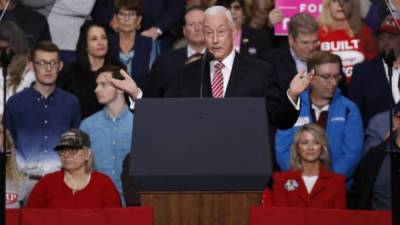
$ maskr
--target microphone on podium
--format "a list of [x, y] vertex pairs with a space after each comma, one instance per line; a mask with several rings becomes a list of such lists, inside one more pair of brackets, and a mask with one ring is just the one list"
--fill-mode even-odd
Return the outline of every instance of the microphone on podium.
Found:
[[204, 69], [206, 63], [212, 61], [214, 59], [214, 55], [206, 49], [206, 50], [201, 59], [201, 65], [200, 82], [200, 98], [204, 97], [203, 96], [203, 83], [204, 71], [205, 67]]

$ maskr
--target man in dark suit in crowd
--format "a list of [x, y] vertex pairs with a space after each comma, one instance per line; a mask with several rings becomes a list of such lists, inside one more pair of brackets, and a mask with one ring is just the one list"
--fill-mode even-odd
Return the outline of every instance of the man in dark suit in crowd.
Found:
[[174, 24], [180, 20], [183, 15], [185, 2], [184, 0], [156, 0], [148, 1], [144, 0], [146, 1], [142, 1], [142, 12], [143, 16], [142, 25], [144, 30], [142, 34], [156, 39], [168, 31]]
[[303, 71], [307, 71], [307, 61], [312, 52], [316, 50], [318, 46], [318, 24], [312, 16], [304, 13], [300, 13], [292, 16], [288, 26], [288, 37], [289, 45], [272, 50], [266, 53], [263, 58], [265, 60], [273, 65], [273, 74], [277, 74], [279, 84], [282, 89], [287, 89], [294, 75]]
[[193, 6], [186, 11], [184, 19], [183, 33], [187, 42], [187, 46], [161, 54], [157, 59], [153, 66], [149, 77], [145, 84], [144, 91], [144, 97], [163, 97], [168, 87], [169, 82], [175, 78], [178, 69], [184, 65], [189, 58], [198, 56], [205, 51], [205, 45], [202, 31], [204, 11], [200, 6]]
[[[201, 60], [196, 61], [186, 65], [179, 70], [176, 81], [170, 87], [166, 96], [171, 97], [212, 97], [216, 98], [231, 97], [264, 97], [266, 101], [270, 121], [273, 125], [283, 129], [293, 126], [298, 116], [298, 95], [308, 87], [312, 74], [299, 74], [294, 77], [288, 90], [283, 90], [275, 83], [275, 75], [271, 73], [271, 65], [256, 59], [238, 54], [234, 51], [233, 44], [233, 40], [236, 32], [235, 25], [230, 12], [225, 7], [219, 6], [213, 6], [205, 11], [203, 26], [203, 31], [207, 49], [215, 58], [205, 64], [204, 76], [201, 76]], [[121, 80], [110, 78], [110, 81], [117, 87], [127, 92], [134, 99], [138, 99], [142, 97], [143, 93], [130, 76], [123, 71], [121, 73], [125, 79]]]
[[[378, 37], [378, 45], [382, 54], [376, 58], [366, 62], [359, 64], [354, 67], [353, 75], [349, 89], [349, 96], [358, 106], [362, 115], [363, 121], [365, 127], [373, 116], [381, 112], [388, 110], [396, 103], [400, 100], [399, 80], [400, 66], [400, 30], [392, 18], [385, 19], [380, 28], [380, 33]], [[393, 64], [392, 93], [390, 91], [388, 75], [388, 67], [383, 58], [383, 55], [387, 55], [390, 49], [393, 49], [397, 59]]]
[[255, 29], [245, 24], [246, 18], [244, 10], [244, 0], [223, 0], [222, 3], [225, 6], [231, 11], [233, 19], [236, 25], [237, 32], [234, 41], [234, 46], [235, 50], [241, 54], [258, 58], [261, 60], [266, 51], [273, 49], [271, 37], [263, 30], [259, 29]]

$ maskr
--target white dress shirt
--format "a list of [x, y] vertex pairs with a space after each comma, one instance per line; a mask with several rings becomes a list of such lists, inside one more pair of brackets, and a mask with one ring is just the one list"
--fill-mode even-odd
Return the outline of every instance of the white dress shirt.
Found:
[[[400, 98], [400, 91], [398, 85], [400, 73], [400, 68], [397, 68], [393, 67], [392, 82], [392, 95], [395, 102], [395, 103], [399, 102]], [[385, 74], [388, 81], [389, 83], [388, 68], [388, 67], [384, 61], [383, 62], [384, 67], [385, 71]]]
[[[197, 53], [198, 53], [198, 52], [193, 49], [190, 45], [187, 45], [187, 58], [189, 58], [193, 55]], [[203, 53], [205, 52], [205, 48], [203, 48], [199, 53]]]
[[[225, 96], [226, 91], [227, 87], [230, 77], [232, 69], [235, 56], [236, 52], [232, 49], [231, 53], [224, 59], [220, 62], [224, 64], [224, 68], [222, 69], [223, 81], [223, 95]], [[213, 59], [210, 63], [210, 82], [213, 79], [215, 70], [215, 65], [220, 61], [214, 60]]]

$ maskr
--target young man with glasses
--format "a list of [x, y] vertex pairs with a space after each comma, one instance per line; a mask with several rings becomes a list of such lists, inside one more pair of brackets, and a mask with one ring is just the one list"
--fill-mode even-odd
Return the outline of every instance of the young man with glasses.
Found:
[[15, 144], [18, 169], [29, 177], [33, 184], [44, 175], [60, 169], [60, 161], [58, 155], [53, 149], [57, 143], [61, 134], [70, 128], [78, 127], [80, 122], [80, 111], [78, 99], [74, 96], [56, 87], [56, 80], [59, 72], [63, 65], [59, 57], [59, 50], [57, 46], [51, 42], [47, 41], [43, 41], [38, 43], [31, 55], [36, 81], [32, 86], [16, 94], [9, 99], [6, 105], [4, 120], [6, 127], [11, 131]]
[[287, 130], [278, 130], [276, 136], [276, 143], [275, 145], [277, 160], [281, 170], [287, 170], [289, 166], [290, 150], [294, 135], [300, 126], [311, 123], [316, 123], [325, 128], [329, 142], [329, 152], [333, 171], [340, 174], [345, 175], [347, 179], [351, 178], [361, 157], [363, 150], [363, 127], [360, 113], [356, 105], [348, 99], [342, 95], [338, 85], [339, 80], [342, 79], [341, 60], [337, 55], [322, 51], [318, 51], [313, 53], [307, 63], [308, 68], [314, 75], [311, 81], [310, 88], [301, 94], [300, 98], [301, 104], [300, 114], [296, 123], [293, 127]]

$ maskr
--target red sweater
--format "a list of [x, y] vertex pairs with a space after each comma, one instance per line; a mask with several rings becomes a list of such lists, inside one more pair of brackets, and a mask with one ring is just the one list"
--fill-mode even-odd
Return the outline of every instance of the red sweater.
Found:
[[54, 208], [58, 209], [75, 208], [94, 208], [117, 207], [121, 207], [120, 197], [114, 185], [109, 177], [99, 172], [92, 172], [89, 184], [83, 189], [73, 194], [72, 190], [64, 183], [64, 171], [58, 171], [47, 175], [40, 180], [33, 188], [28, 200], [27, 208]]
[[337, 30], [327, 30], [320, 27], [319, 31], [320, 49], [324, 51], [329, 51], [338, 55], [341, 57], [344, 68], [344, 71], [346, 75], [346, 81], [349, 82], [352, 74], [353, 66], [358, 63], [374, 58], [378, 53], [378, 48], [376, 39], [371, 29], [367, 26], [363, 25], [359, 33], [354, 36], [355, 37], [350, 37], [347, 32], [343, 29]]
[[[295, 171], [277, 172], [273, 174], [273, 178], [274, 182], [272, 195], [272, 206], [297, 207], [327, 208], [346, 209], [346, 199], [345, 180], [344, 176], [340, 175], [324, 170], [321, 170], [317, 180], [310, 194], [308, 193], [300, 171]], [[269, 202], [264, 201], [264, 205], [271, 205]]]

